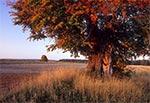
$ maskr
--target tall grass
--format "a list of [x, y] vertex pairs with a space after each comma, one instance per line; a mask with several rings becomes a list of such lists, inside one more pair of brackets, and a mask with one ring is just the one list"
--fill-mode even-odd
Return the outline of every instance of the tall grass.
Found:
[[150, 85], [150, 80], [145, 77], [141, 78], [140, 76], [136, 76], [130, 80], [126, 79], [118, 79], [114, 78], [103, 80], [105, 79], [95, 78], [90, 76], [78, 70], [74, 69], [57, 69], [59, 70], [55, 70], [48, 72], [42, 72], [36, 79], [32, 79], [29, 81], [25, 83], [23, 82], [21, 87], [12, 91], [6, 95], [5, 95], [1, 98], [0, 102], [8, 103], [12, 103], [21, 102], [19, 103], [26, 102], [33, 103], [37, 102], [38, 103], [44, 102], [48, 103], [53, 102], [59, 103], [66, 102], [64, 103], [71, 102], [77, 103], [86, 102], [93, 102], [104, 103], [102, 102], [111, 103], [109, 102], [115, 103], [144, 102], [148, 102], [150, 99], [150, 95], [149, 91]]

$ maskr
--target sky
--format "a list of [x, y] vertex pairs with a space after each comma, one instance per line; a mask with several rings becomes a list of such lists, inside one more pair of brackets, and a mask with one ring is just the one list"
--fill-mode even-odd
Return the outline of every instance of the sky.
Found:
[[[65, 53], [62, 53], [62, 50], [57, 50], [53, 52], [47, 52], [46, 47], [46, 45], [49, 45], [53, 41], [52, 39], [48, 39], [39, 41], [31, 41], [27, 40], [28, 36], [29, 36], [30, 32], [26, 31], [27, 32], [23, 32], [21, 26], [19, 26], [13, 25], [12, 18], [9, 14], [9, 10], [10, 11], [12, 10], [6, 5], [6, 1], [8, 0], [0, 0], [0, 59], [40, 59], [42, 55], [46, 55], [48, 58], [48, 59], [52, 60], [67, 59], [72, 59], [75, 57], [70, 57], [70, 53], [69, 52]], [[81, 57], [76, 59], [84, 59], [84, 57], [83, 56], [79, 56]]]

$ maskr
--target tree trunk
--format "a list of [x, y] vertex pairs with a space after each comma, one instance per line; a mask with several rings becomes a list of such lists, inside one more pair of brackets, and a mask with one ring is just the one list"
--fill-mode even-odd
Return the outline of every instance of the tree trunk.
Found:
[[102, 61], [102, 67], [101, 67], [103, 72], [103, 76], [106, 77], [111, 77], [113, 72], [112, 69], [112, 64], [111, 66], [112, 61], [111, 58], [112, 60], [111, 55], [108, 51], [106, 51], [103, 56]]
[[91, 73], [95, 73], [101, 75], [103, 77], [111, 77], [113, 72], [112, 69], [111, 61], [112, 62], [111, 58], [112, 60], [111, 55], [112, 49], [110, 49], [109, 45], [107, 49], [104, 53], [93, 54], [89, 55], [88, 60], [87, 71]]
[[102, 59], [100, 53], [98, 54], [93, 54], [89, 55], [88, 60], [87, 71], [91, 73], [95, 73], [94, 72], [98, 74], [98, 73], [101, 74], [101, 70], [100, 72], [101, 68], [101, 61]]

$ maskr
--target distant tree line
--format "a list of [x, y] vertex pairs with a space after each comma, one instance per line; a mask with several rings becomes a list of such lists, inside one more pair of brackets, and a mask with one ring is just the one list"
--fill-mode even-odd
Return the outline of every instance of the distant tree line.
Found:
[[[150, 60], [134, 60], [132, 61], [128, 61], [128, 64], [131, 65], [150, 65]], [[75, 59], [61, 59], [58, 61], [63, 62], [67, 62], [80, 63], [87, 63], [87, 60]]]
[[129, 61], [128, 64], [131, 65], [150, 65], [150, 60], [136, 60], [132, 61]]
[[61, 59], [58, 61], [63, 62], [67, 62], [80, 63], [87, 63], [87, 60], [75, 59]]

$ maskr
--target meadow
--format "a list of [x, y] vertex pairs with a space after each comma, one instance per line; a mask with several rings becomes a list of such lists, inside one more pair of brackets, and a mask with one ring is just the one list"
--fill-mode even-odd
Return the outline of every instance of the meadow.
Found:
[[[1, 79], [0, 84], [0, 102], [5, 103], [55, 103], [79, 103], [84, 102], [95, 103], [146, 103], [150, 102], [150, 66], [139, 66], [129, 65], [127, 68], [135, 72], [131, 78], [117, 79], [119, 78], [103, 79], [91, 76], [85, 73], [83, 68], [87, 67], [85, 63], [60, 63], [55, 63], [49, 64], [19, 64], [21, 65], [15, 64], [0, 64], [1, 66], [0, 68], [2, 72], [0, 74]], [[23, 70], [19, 72], [18, 70]], [[11, 69], [15, 69], [14, 71]]]

